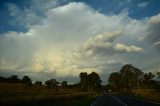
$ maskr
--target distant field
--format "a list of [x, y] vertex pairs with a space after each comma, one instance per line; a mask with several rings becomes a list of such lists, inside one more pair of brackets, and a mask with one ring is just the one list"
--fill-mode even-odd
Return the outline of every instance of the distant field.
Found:
[[[87, 105], [88, 102], [89, 104], [93, 101], [95, 94], [94, 92], [83, 92], [79, 89], [77, 88], [71, 89], [63, 88], [59, 88], [57, 92], [56, 89], [47, 89], [46, 87], [40, 86], [36, 86], [34, 85], [30, 88], [26, 88], [24, 84], [16, 84], [4, 83], [0, 83], [0, 102], [3, 103], [11, 104], [20, 103], [24, 103], [29, 105], [33, 104], [30, 102], [32, 102], [38, 105], [42, 104], [48, 102], [46, 103], [52, 104], [52, 106], [56, 105], [57, 106], [65, 105], [65, 106], [69, 105], [72, 106], [71, 104], [75, 105], [76, 104], [78, 106], [79, 104], [83, 104], [83, 103]], [[44, 103], [41, 103], [42, 102]]]

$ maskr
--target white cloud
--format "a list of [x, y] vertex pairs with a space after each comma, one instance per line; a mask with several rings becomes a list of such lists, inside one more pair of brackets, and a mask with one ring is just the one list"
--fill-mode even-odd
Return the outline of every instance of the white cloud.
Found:
[[143, 2], [139, 4], [138, 3], [138, 8], [145, 8], [148, 4], [149, 6], [149, 2]]
[[116, 51], [123, 52], [143, 52], [144, 50], [142, 48], [132, 45], [129, 46], [119, 43], [114, 46], [114, 47]]
[[154, 44], [156, 48], [157, 47], [159, 50], [159, 46], [157, 45], [160, 39], [160, 35], [159, 37], [160, 33], [160, 29], [159, 31], [160, 23], [160, 13], [155, 16], [150, 17], [147, 22], [148, 30], [147, 28], [148, 34], [145, 39], [151, 43], [153, 46]]
[[[82, 47], [82, 49], [81, 50], [85, 52], [90, 52], [90, 55], [101, 54], [104, 55], [118, 53], [122, 52], [125, 53], [136, 53], [145, 51], [143, 50], [144, 49], [133, 45], [131, 45], [127, 46], [127, 45], [120, 43], [115, 42], [115, 40], [121, 37], [123, 37], [123, 30], [116, 30], [118, 31], [103, 33], [105, 34], [100, 34], [96, 36], [89, 38], [90, 39], [86, 41]], [[125, 37], [127, 37], [126, 35]]]
[[118, 30], [119, 31], [111, 32], [109, 34], [109, 32], [102, 34], [100, 34], [94, 37], [89, 38], [89, 40], [85, 42], [83, 46], [82, 45], [82, 50], [85, 51], [87, 51], [93, 49], [100, 48], [105, 49], [106, 47], [106, 49], [111, 47], [113, 45], [111, 43], [118, 37], [121, 35], [122, 35], [122, 31]]
[[151, 17], [148, 21], [148, 23], [152, 25], [155, 24], [160, 24], [160, 12], [158, 15], [154, 16]]

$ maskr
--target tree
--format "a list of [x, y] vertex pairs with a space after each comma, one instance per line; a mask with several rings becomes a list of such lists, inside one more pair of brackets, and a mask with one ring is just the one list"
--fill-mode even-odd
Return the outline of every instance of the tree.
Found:
[[45, 83], [46, 87], [47, 85], [47, 88], [51, 88], [51, 82], [52, 81], [49, 80], [45, 81]]
[[28, 87], [30, 90], [32, 85], [32, 81], [28, 76], [24, 76], [22, 79], [22, 81], [25, 85], [26, 84], [25, 88], [27, 91]]
[[144, 86], [148, 88], [152, 88], [153, 86], [153, 79], [155, 75], [150, 72], [148, 73], [143, 74], [143, 80]]
[[48, 88], [56, 88], [56, 91], [58, 91], [58, 86], [59, 82], [57, 81], [55, 80], [57, 79], [50, 79], [52, 80], [47, 80], [45, 83], [45, 84], [47, 87]]
[[32, 80], [27, 76], [25, 76], [22, 78], [22, 82], [26, 84], [32, 84]]
[[83, 91], [89, 91], [87, 90], [91, 91], [95, 91], [99, 92], [101, 88], [101, 81], [99, 75], [97, 73], [93, 72], [89, 74], [88, 74], [85, 72], [81, 72], [79, 76], [80, 78], [80, 84], [82, 88]]
[[66, 81], [62, 81], [61, 85], [64, 87], [67, 87], [68, 86], [68, 82]]
[[37, 81], [36, 80], [35, 85], [42, 86], [42, 82], [41, 81]]
[[159, 80], [160, 78], [160, 72], [157, 72], [157, 80]]
[[119, 84], [121, 77], [120, 73], [118, 72], [114, 72], [112, 73], [111, 73], [108, 79], [109, 84], [110, 82], [110, 87], [113, 91], [116, 90], [121, 90], [119, 89], [121, 84]]
[[92, 73], [88, 75], [88, 85], [90, 90], [94, 90], [99, 91], [101, 88], [101, 82], [100, 77], [97, 73], [93, 72]]
[[8, 80], [9, 83], [20, 83], [21, 81], [22, 80], [18, 79], [18, 75], [13, 75], [9, 77]]
[[131, 64], [127, 64], [123, 66], [120, 71], [121, 77], [120, 82], [122, 85], [122, 86], [125, 90], [129, 90], [133, 88], [139, 88], [139, 83], [140, 83], [143, 72], [137, 68], [131, 65]]
[[87, 76], [88, 76], [86, 72], [81, 72], [79, 76], [80, 78], [80, 84], [83, 91], [87, 91], [88, 89], [88, 83]]
[[121, 68], [120, 72], [115, 72], [110, 74], [108, 81], [110, 85], [111, 85], [114, 90], [127, 91], [131, 90], [133, 88], [138, 88], [140, 87], [140, 83], [142, 79], [142, 76], [143, 72], [137, 68], [131, 65], [131, 64], [127, 64], [125, 65]]
[[160, 101], [160, 79], [159, 81], [160, 77], [160, 72], [157, 72], [156, 76], [157, 74], [157, 78], [158, 79], [154, 80], [153, 88], [154, 86], [154, 88], [157, 92], [159, 99]]

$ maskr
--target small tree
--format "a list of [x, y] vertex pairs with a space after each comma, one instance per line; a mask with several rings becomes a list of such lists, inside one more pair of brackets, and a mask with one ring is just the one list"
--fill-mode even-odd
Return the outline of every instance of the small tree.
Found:
[[153, 78], [156, 76], [150, 72], [148, 73], [143, 74], [143, 80], [144, 86], [148, 88], [152, 88], [153, 86]]
[[68, 86], [68, 82], [66, 81], [62, 81], [61, 85], [64, 87], [67, 87]]
[[160, 72], [157, 72], [157, 80], [159, 80], [160, 78]]
[[47, 80], [45, 83], [45, 84], [47, 87], [48, 88], [56, 88], [56, 91], [58, 91], [58, 86], [59, 82], [57, 81], [55, 80], [57, 79], [50, 79], [52, 80]]
[[25, 76], [22, 78], [22, 82], [26, 84], [32, 84], [32, 80], [27, 76]]
[[42, 82], [41, 81], [37, 81], [36, 80], [35, 85], [42, 86]]

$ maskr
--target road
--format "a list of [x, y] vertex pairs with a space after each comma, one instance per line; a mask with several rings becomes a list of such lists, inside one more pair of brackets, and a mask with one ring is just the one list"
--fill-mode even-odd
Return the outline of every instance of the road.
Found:
[[91, 104], [91, 106], [160, 106], [160, 103], [156, 103], [148, 101], [143, 100], [133, 97], [122, 95], [117, 95], [105, 94], [101, 96], [96, 100], [96, 101]]

